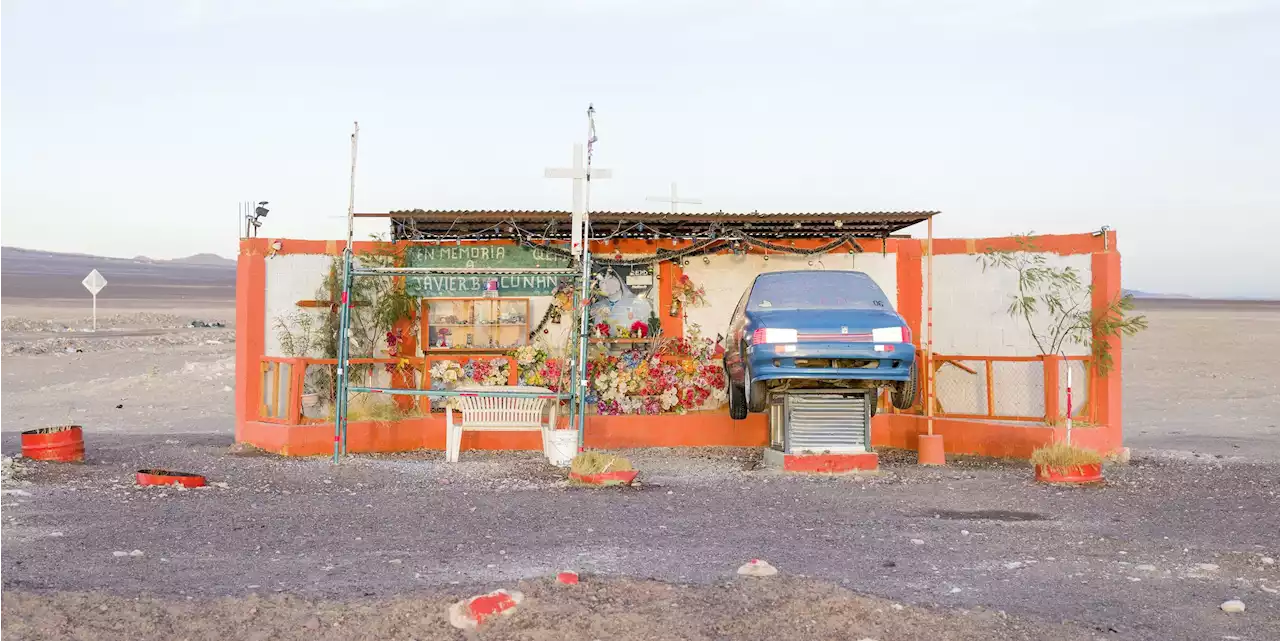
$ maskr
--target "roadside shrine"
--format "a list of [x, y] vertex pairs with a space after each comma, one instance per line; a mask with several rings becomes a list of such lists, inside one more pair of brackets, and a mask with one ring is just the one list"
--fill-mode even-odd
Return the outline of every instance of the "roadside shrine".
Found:
[[[919, 348], [927, 333], [929, 240], [912, 236], [935, 212], [853, 213], [711, 213], [592, 212], [590, 235], [595, 277], [585, 446], [595, 448], [674, 446], [766, 446], [770, 437], [767, 414], [752, 414], [744, 422], [729, 419], [717, 338], [726, 328], [732, 309], [756, 273], [794, 269], [854, 269], [868, 273], [896, 302]], [[1016, 290], [1017, 274], [984, 268], [979, 259], [988, 250], [1042, 253], [1050, 264], [1072, 267], [1090, 289], [1083, 304], [1102, 311], [1120, 295], [1120, 262], [1114, 231], [1031, 238], [933, 239], [933, 366], [921, 360], [922, 390], [934, 384], [933, 418], [928, 420], [923, 392], [913, 410], [897, 411], [883, 401], [871, 425], [871, 445], [916, 449], [930, 422], [949, 452], [1025, 458], [1037, 447], [1063, 437], [1068, 370], [1073, 375], [1073, 442], [1108, 454], [1121, 448], [1119, 338], [1106, 338], [1110, 361], [1105, 370], [1090, 366], [1096, 350], [1068, 343], [1059, 354], [1042, 355], [1022, 320], [1008, 315], [1009, 298]], [[563, 365], [570, 335], [565, 280], [552, 274], [465, 274], [372, 279], [352, 291], [351, 372], [371, 386], [444, 390], [460, 384], [559, 386], [567, 379]], [[287, 455], [327, 455], [333, 447], [335, 345], [343, 242], [262, 238], [242, 238], [238, 265], [236, 440]], [[361, 265], [469, 268], [566, 267], [570, 213], [561, 211], [412, 211], [355, 215], [388, 219], [392, 240], [353, 243]], [[381, 399], [351, 398], [348, 448], [354, 452], [386, 452], [445, 447], [442, 400], [399, 396]], [[462, 449], [540, 449], [537, 435], [517, 433], [466, 433]]]

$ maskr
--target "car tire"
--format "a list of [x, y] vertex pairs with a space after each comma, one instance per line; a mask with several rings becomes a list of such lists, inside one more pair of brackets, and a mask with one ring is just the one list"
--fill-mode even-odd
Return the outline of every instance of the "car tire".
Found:
[[732, 420], [743, 420], [747, 418], [748, 410], [745, 395], [745, 390], [741, 387], [731, 383], [729, 385], [729, 413]]
[[909, 380], [895, 383], [892, 389], [892, 402], [894, 407], [900, 410], [907, 410], [912, 408], [915, 404], [917, 395], [918, 379], [918, 369], [914, 364], [911, 368], [911, 375]]
[[751, 394], [749, 399], [748, 410], [754, 413], [764, 412], [767, 408], [768, 394], [768, 389], [767, 384], [763, 381], [751, 383]]

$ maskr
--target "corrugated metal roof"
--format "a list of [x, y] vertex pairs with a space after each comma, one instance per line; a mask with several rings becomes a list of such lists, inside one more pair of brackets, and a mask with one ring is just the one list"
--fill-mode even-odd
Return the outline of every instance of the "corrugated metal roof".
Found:
[[[729, 218], [738, 219], [761, 218], [805, 218], [809, 219], [844, 218], [884, 219], [898, 221], [904, 218], [923, 220], [941, 212], [935, 211], [886, 211], [864, 212], [749, 212], [701, 211], [679, 212], [629, 211], [625, 212], [611, 211], [592, 211], [590, 216], [604, 218], [625, 218], [638, 220], [656, 218]], [[572, 212], [561, 210], [427, 210], [415, 209], [393, 211], [385, 213], [356, 213], [356, 217], [398, 218], [409, 219], [455, 219], [463, 217], [478, 219], [483, 218], [506, 219], [534, 218], [545, 219], [570, 217]]]
[[[592, 237], [651, 238], [659, 235], [673, 237], [695, 237], [713, 233], [718, 229], [741, 229], [763, 237], [785, 238], [854, 236], [881, 239], [940, 213], [935, 211], [864, 212], [712, 212], [596, 211], [590, 213]], [[537, 233], [544, 237], [563, 237], [569, 234], [569, 228], [570, 212], [559, 210], [402, 210], [385, 213], [358, 213], [357, 218], [390, 218], [393, 237], [399, 239], [460, 236], [497, 238], [510, 236], [514, 230], [503, 228], [504, 224], [527, 227], [537, 225]]]

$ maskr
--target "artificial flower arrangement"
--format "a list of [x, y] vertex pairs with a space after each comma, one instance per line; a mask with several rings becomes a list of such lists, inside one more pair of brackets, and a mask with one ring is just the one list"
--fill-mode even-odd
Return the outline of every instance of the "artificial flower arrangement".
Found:
[[727, 400], [726, 381], [722, 363], [718, 360], [715, 341], [700, 337], [698, 326], [693, 324], [687, 338], [659, 342], [656, 347], [631, 349], [615, 355], [604, 352], [593, 355], [588, 362], [589, 391], [586, 401], [595, 405], [601, 415], [679, 413], [720, 406]]
[[637, 338], [647, 338], [649, 334], [649, 327], [647, 323], [643, 321], [635, 321], [630, 328], [630, 336]]
[[[506, 385], [509, 380], [509, 361], [505, 358], [476, 358], [463, 363], [451, 360], [442, 360], [434, 362], [429, 369], [431, 390], [451, 390], [459, 384], [476, 384], [486, 386]], [[432, 409], [444, 408], [446, 399], [432, 399], [431, 404]]]
[[699, 285], [695, 285], [688, 275], [681, 275], [672, 286], [672, 294], [673, 300], [678, 302], [684, 306], [699, 307], [707, 305], [705, 288]]
[[400, 352], [405, 340], [400, 330], [386, 332], [387, 355], [391, 358], [396, 359], [396, 363], [389, 363], [385, 364], [385, 370], [389, 373], [393, 373], [406, 370], [411, 367], [410, 360]]
[[562, 359], [551, 357], [549, 352], [545, 347], [536, 345], [528, 345], [519, 348], [510, 354], [516, 359], [520, 384], [547, 388], [558, 392], [567, 382], [563, 379], [567, 373]]

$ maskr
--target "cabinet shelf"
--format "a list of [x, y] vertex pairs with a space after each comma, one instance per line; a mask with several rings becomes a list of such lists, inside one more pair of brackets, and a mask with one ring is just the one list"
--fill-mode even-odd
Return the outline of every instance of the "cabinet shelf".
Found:
[[481, 352], [508, 351], [528, 344], [530, 298], [492, 298], [470, 297], [466, 298], [431, 298], [422, 300], [422, 307], [420, 335], [424, 337], [422, 348], [424, 352]]

